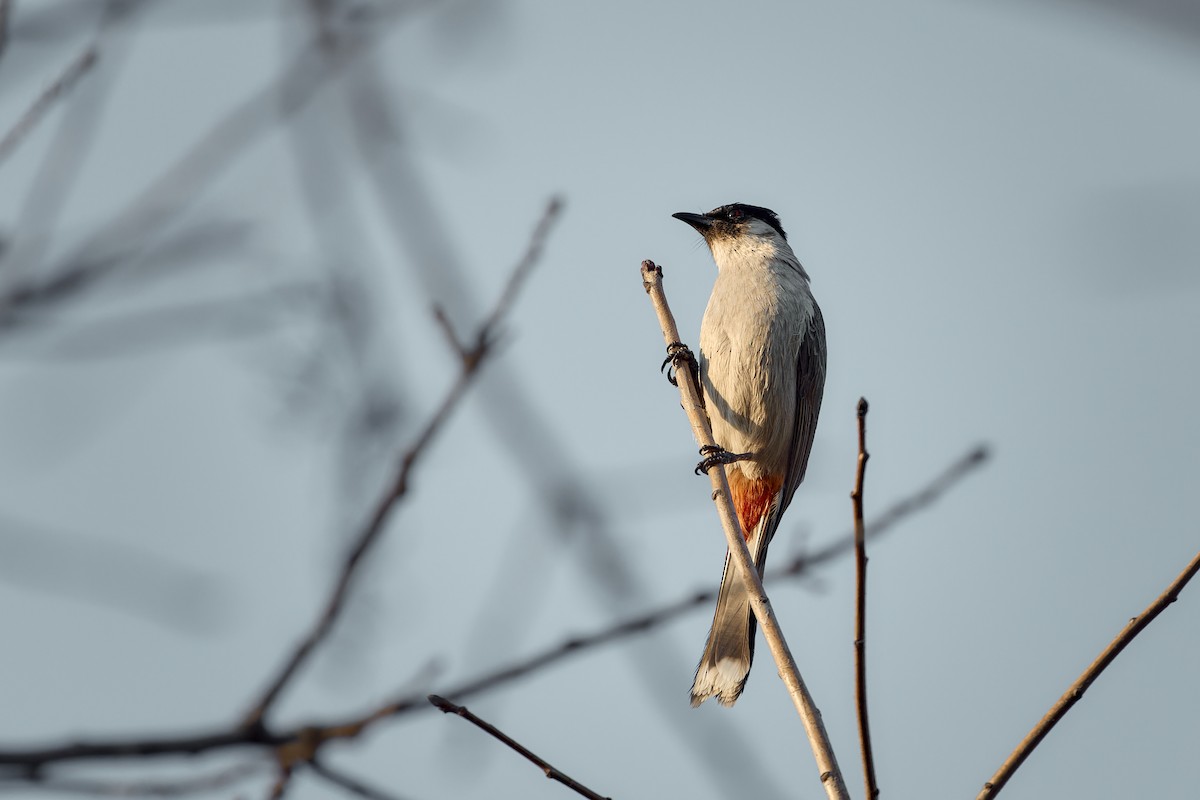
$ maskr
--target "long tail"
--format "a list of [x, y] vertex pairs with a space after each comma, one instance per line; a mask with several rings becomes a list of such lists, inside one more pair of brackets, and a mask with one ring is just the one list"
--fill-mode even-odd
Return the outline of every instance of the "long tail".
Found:
[[[714, 695], [723, 706], [732, 706], [743, 691], [752, 664], [756, 629], [756, 621], [750, 608], [749, 595], [727, 553], [713, 621], [704, 651], [698, 666], [691, 691], [691, 706], [696, 707]], [[761, 576], [772, 529], [777, 523], [777, 513], [761, 513], [748, 542], [748, 546]]]

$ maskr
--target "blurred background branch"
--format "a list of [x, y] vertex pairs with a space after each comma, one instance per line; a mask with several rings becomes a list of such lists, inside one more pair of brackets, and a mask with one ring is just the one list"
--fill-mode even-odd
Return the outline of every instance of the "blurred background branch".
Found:
[[[378, 721], [429, 708], [420, 688], [405, 692], [365, 715], [309, 723], [291, 730], [274, 730], [262, 722], [264, 704], [260, 703], [248, 720], [225, 731], [200, 731], [183, 735], [124, 740], [78, 742], [26, 750], [0, 749], [0, 767], [10, 768], [11, 773], [0, 777], [12, 780], [14, 775], [25, 774], [43, 781], [45, 766], [79, 760], [122, 759], [247, 748], [280, 750], [293, 747], [307, 748], [305, 761], [318, 760], [320, 746], [326, 742], [356, 737]], [[710, 586], [592, 633], [574, 636], [541, 652], [504, 667], [441, 689], [439, 693], [461, 701], [491, 692], [515, 680], [528, 678], [563, 660], [634, 636], [647, 634], [690, 611], [709, 607], [715, 598], [715, 590]], [[866, 528], [871, 538], [880, 537], [909, 516], [925, 508], [986, 462], [985, 451], [978, 447], [956, 460], [925, 486], [888, 509]], [[808, 577], [818, 565], [853, 548], [857, 533], [853, 529], [835, 540], [840, 544], [809, 556], [799, 556], [783, 567], [769, 572], [765, 579], [772, 582]], [[327, 626], [316, 626], [308, 637], [309, 652], [323, 641]], [[344, 596], [344, 579], [332, 590], [331, 603]], [[282, 687], [295, 671], [291, 667], [272, 683]], [[413, 448], [401, 462], [414, 465], [420, 450]], [[430, 423], [429, 431], [442, 423], [447, 405]], [[348, 560], [340, 575], [352, 575], [357, 561]], [[379, 530], [371, 525], [365, 532]]]
[[[495, 0], [0, 0], [0, 400], [0, 595], [6, 651], [0, 750], [26, 757], [38, 742], [124, 748], [143, 743], [162, 755], [1, 769], [7, 794], [259, 796], [493, 796], [498, 785], [554, 795], [471, 731], [411, 714], [431, 689], [543, 741], [565, 715], [579, 724], [561, 740], [570, 769], [595, 775], [597, 753], [622, 766], [602, 782], [615, 797], [638, 793], [670, 773], [673, 792], [693, 797], [793, 797], [781, 768], [796, 746], [755, 684], [735, 715], [690, 711], [685, 686], [705, 619], [686, 615], [722, 553], [711, 547], [705, 490], [676, 455], [677, 421], [645, 356], [642, 299], [612, 267], [651, 252], [679, 271], [680, 321], [698, 322], [712, 269], [666, 215], [740, 199], [780, 209], [830, 316], [830, 408], [872, 396], [872, 494], [887, 511], [868, 524], [873, 584], [890, 599], [872, 614], [872, 727], [882, 771], [900, 794], [922, 752], [945, 751], [946, 785], [977, 787], [985, 756], [1010, 747], [1042, 709], [1037, 690], [1072, 672], [1151, 575], [1196, 550], [1191, 532], [1173, 523], [1194, 473], [1200, 428], [1176, 412], [1193, 387], [1197, 253], [1197, 14], [1176, 3], [1120, 3], [840, 5], [574, 5]], [[1199, 741], [1185, 711], [1200, 648], [1171, 626], [1191, 624], [1191, 612], [1165, 615], [1147, 635], [1170, 637], [1172, 658], [1139, 662], [1132, 647], [1086, 705], [1092, 724], [1036, 769], [1044, 794], [1186, 793], [1181, 764]], [[530, 211], [560, 187], [573, 202], [476, 388], [422, 462], [408, 499], [357, 569], [336, 622], [271, 706], [268, 737], [233, 720], [237, 704], [260, 695], [322, 606], [397, 465], [461, 370], [429, 308], [465, 341], [504, 287], [503, 265], [527, 244]], [[844, 466], [853, 430], [823, 419], [802, 501], [803, 528], [768, 579], [793, 578], [781, 601], [818, 646], [796, 656], [835, 697], [851, 696], [843, 610], [852, 598], [846, 562]], [[1132, 742], [1145, 769], [1131, 789], [1111, 752], [1128, 753]], [[913, 537], [874, 538], [937, 500]], [[945, 466], [983, 431], [1004, 459], [979, 449]], [[1136, 721], [1169, 733], [1151, 748]], [[1138, 670], [1138, 692], [1121, 683], [1122, 665]], [[919, 476], [938, 474], [928, 487], [903, 500]], [[988, 481], [960, 482], [988, 459]], [[278, 782], [281, 747], [296, 768]], [[311, 761], [314, 727], [328, 742]], [[851, 725], [829, 731], [849, 749]]]
[[[98, 54], [94, 48], [88, 48], [74, 61], [69, 64], [60, 77], [50, 84], [17, 122], [0, 140], [0, 164], [19, 146], [21, 141], [43, 117], [49, 108], [60, 96], [69, 91], [72, 87], [95, 63]], [[0, 55], [2, 55], [2, 46], [5, 36], [4, 24], [7, 18], [7, 8], [0, 8]]]

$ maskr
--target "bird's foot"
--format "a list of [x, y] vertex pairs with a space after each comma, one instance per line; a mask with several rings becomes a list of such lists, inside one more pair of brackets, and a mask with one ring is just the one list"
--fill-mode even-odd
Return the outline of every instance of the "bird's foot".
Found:
[[726, 465], [753, 458], [753, 453], [732, 453], [718, 446], [707, 445], [700, 448], [700, 454], [705, 457], [696, 465], [695, 474], [707, 474], [712, 467], [718, 464]]
[[698, 363], [690, 348], [680, 342], [673, 342], [667, 346], [667, 358], [661, 363], [660, 372], [665, 371], [669, 382], [674, 386], [678, 386], [677, 375], [680, 366], [685, 363], [691, 366], [693, 374], [699, 375]]

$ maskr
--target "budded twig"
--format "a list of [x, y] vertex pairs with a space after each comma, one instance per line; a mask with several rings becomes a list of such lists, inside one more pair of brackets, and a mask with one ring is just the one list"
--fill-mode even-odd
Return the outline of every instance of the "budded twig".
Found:
[[866, 419], [868, 404], [865, 398], [860, 398], [857, 405], [858, 443], [858, 452], [855, 485], [851, 493], [853, 511], [856, 571], [855, 653], [855, 696], [866, 797], [871, 800], [879, 796], [870, 731], [867, 699], [865, 634], [866, 622], [866, 587], [867, 559], [865, 547], [866, 532], [863, 507], [863, 492], [866, 466], [869, 456], [866, 446]]

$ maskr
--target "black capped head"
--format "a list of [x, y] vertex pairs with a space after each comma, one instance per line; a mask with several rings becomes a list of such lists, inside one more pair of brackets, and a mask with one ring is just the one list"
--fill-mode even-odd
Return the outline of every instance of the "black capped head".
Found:
[[787, 236], [776, 213], [767, 208], [740, 203], [734, 203], [716, 208], [704, 214], [685, 212], [676, 213], [672, 216], [685, 222], [697, 230], [708, 242], [713, 239], [742, 236], [752, 233], [756, 221], [774, 230], [786, 241]]

